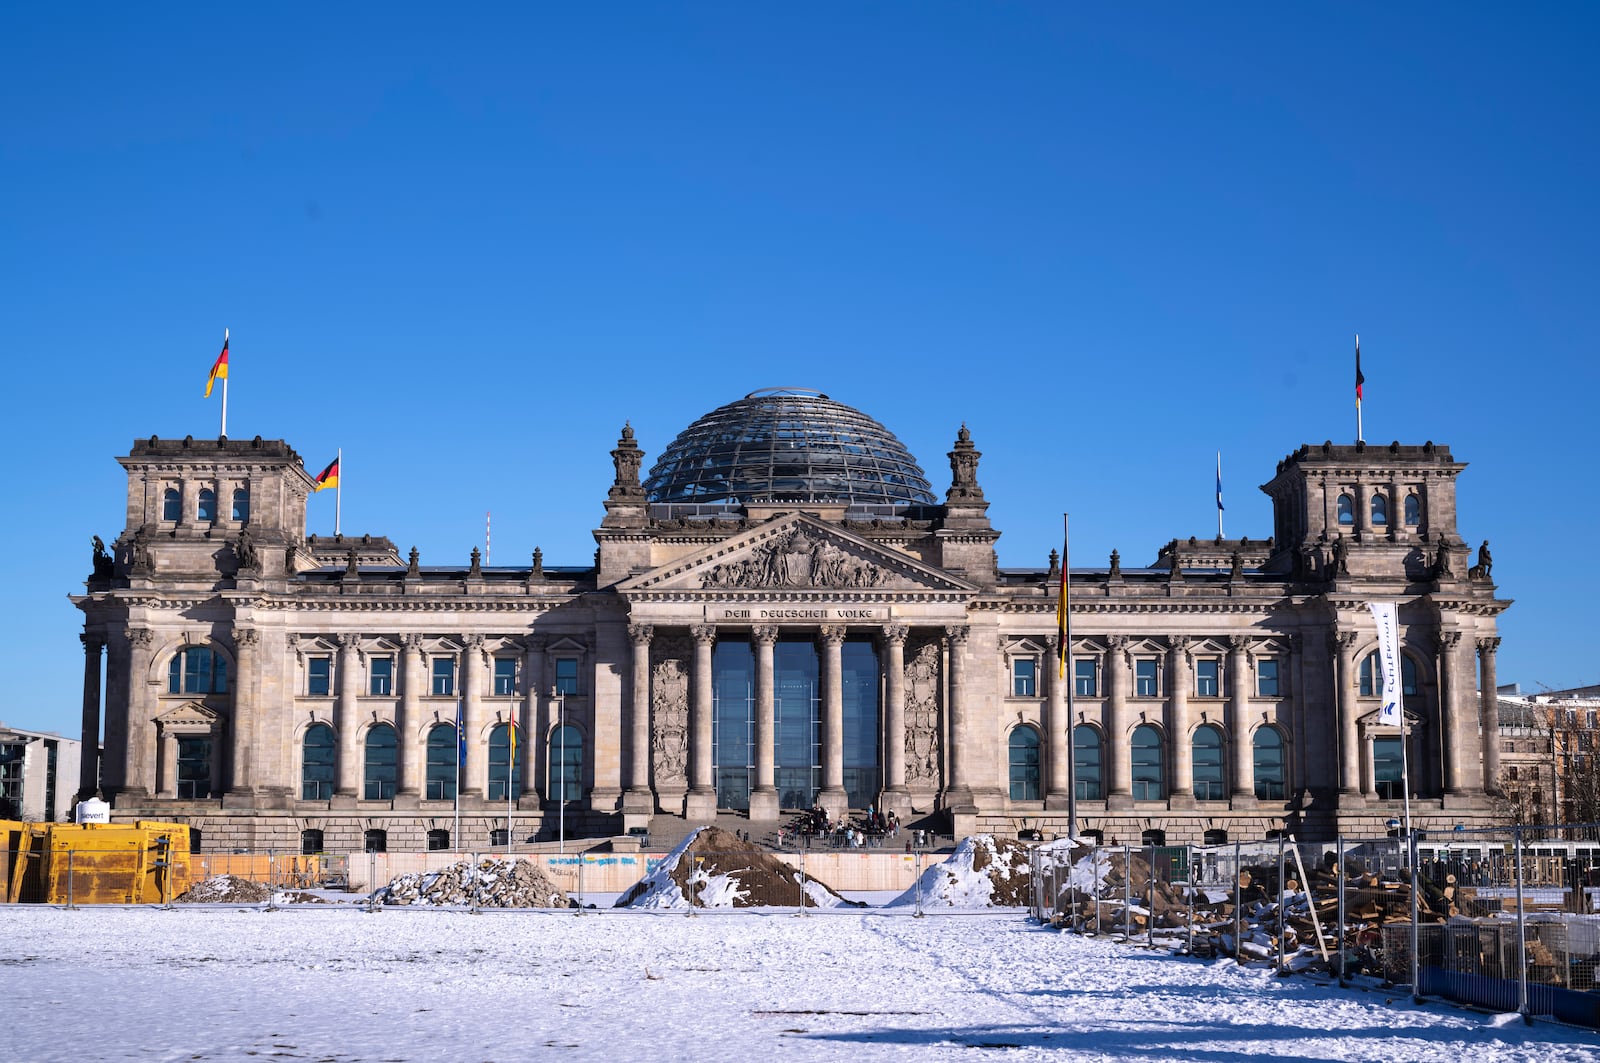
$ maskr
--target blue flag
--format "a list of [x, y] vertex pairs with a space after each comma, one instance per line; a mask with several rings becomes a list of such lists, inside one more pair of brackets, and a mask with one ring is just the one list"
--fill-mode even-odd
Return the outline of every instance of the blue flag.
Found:
[[467, 762], [467, 745], [462, 706], [458, 705], [456, 716], [456, 728], [458, 740], [458, 765], [464, 768]]
[[1217, 457], [1216, 486], [1216, 504], [1219, 512], [1224, 510], [1222, 491], [1222, 485], [1220, 467], [1220, 452], [1218, 452]]

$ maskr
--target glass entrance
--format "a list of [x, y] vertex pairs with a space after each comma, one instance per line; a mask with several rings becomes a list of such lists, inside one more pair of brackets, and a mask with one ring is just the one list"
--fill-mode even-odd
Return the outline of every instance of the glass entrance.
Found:
[[719, 640], [713, 651], [713, 759], [718, 808], [747, 810], [753, 781], [754, 667], [752, 648], [747, 641]]
[[864, 809], [876, 803], [879, 778], [879, 667], [876, 649], [870, 641], [846, 641], [842, 647], [843, 782], [850, 808]]
[[779, 641], [775, 647], [774, 686], [775, 714], [775, 781], [781, 809], [809, 809], [815, 804], [820, 785], [820, 701], [818, 657], [812, 641]]

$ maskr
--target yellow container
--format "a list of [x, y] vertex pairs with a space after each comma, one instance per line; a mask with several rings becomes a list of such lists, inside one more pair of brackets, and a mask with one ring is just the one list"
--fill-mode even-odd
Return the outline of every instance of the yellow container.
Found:
[[10, 841], [5, 897], [10, 902], [32, 902], [56, 904], [163, 903], [189, 889], [189, 826], [141, 820], [132, 824], [0, 824], [0, 829]]

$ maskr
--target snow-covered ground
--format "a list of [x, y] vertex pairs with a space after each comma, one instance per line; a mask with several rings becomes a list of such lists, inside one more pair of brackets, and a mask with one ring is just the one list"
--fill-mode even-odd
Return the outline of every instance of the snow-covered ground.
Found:
[[1185, 1061], [1240, 1058], [1336, 1060], [1600, 1061], [1600, 1036], [1437, 1005], [1414, 1007], [1401, 993], [1339, 989], [1223, 961], [1186, 960], [1038, 928], [1016, 911], [950, 912], [915, 919], [910, 909], [706, 912], [690, 917], [680, 911], [464, 911], [408, 908], [366, 913], [351, 905], [307, 905], [276, 912], [220, 906], [62, 910], [35, 906], [0, 908], [2, 984], [12, 1017], [3, 1042], [4, 1059], [24, 1061], [398, 1061], [851, 1059], [975, 1060], [983, 1048], [1009, 1059]]

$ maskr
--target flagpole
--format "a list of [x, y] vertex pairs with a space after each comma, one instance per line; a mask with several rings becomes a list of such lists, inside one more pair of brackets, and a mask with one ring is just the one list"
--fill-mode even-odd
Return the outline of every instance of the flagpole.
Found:
[[1356, 404], [1358, 426], [1357, 437], [1358, 444], [1364, 442], [1364, 434], [1362, 420], [1362, 386], [1364, 379], [1361, 372], [1360, 361], [1359, 333], [1355, 337], [1356, 369], [1357, 373]]
[[[227, 421], [228, 375], [224, 375], [222, 396], [220, 436], [226, 437], [227, 433], [226, 425]], [[228, 349], [229, 331], [225, 326], [225, 334], [224, 351]]]
[[[336, 455], [336, 465], [337, 473], [335, 486], [336, 490], [336, 511], [335, 534], [337, 538], [341, 533], [342, 482], [344, 474], [342, 464], [342, 448], [338, 448]], [[225, 380], [224, 403], [226, 395], [226, 382]]]
[[1069, 656], [1071, 638], [1069, 560], [1069, 515], [1064, 512], [1061, 584], [1062, 615], [1060, 637], [1060, 674], [1057, 681], [1066, 681], [1067, 735], [1067, 784], [1068, 838], [1075, 836], [1077, 827], [1076, 783], [1075, 779], [1074, 698], [1075, 677], [1067, 675], [1066, 662]]
[[460, 824], [461, 810], [460, 801], [462, 757], [462, 745], [464, 740], [461, 708], [458, 703], [456, 722], [456, 765], [454, 795], [454, 830], [455, 846], [457, 851], [461, 851], [461, 828]]
[[508, 708], [508, 759], [507, 794], [508, 810], [506, 852], [508, 861], [511, 855], [514, 835], [514, 809], [513, 790], [515, 778], [516, 728], [514, 719], [515, 707], [515, 696]]

